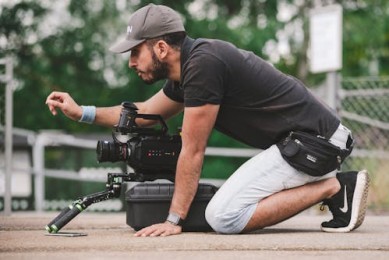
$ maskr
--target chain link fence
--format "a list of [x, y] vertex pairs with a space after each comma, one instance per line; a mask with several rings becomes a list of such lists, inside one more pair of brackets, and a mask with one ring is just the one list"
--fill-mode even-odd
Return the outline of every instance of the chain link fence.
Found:
[[368, 169], [371, 179], [371, 187], [369, 195], [369, 209], [376, 211], [385, 211], [389, 210], [389, 120], [389, 77], [381, 77], [379, 78], [351, 78], [343, 79], [341, 83], [340, 98], [340, 113], [343, 123], [352, 130], [355, 141], [355, 147], [351, 157], [346, 160], [343, 169], [344, 170]]

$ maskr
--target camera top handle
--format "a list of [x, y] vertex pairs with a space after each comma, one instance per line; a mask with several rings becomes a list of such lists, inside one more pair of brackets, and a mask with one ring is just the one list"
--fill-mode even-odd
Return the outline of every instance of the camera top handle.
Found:
[[[168, 131], [168, 128], [164, 120], [160, 115], [154, 114], [138, 114], [137, 112], [138, 108], [131, 102], [126, 101], [122, 103], [122, 110], [120, 116], [119, 122], [117, 126], [115, 126], [117, 132], [124, 134], [135, 133], [141, 135], [166, 135]], [[147, 127], [140, 127], [136, 122], [137, 118], [156, 121], [160, 124], [161, 128], [159, 129]]]

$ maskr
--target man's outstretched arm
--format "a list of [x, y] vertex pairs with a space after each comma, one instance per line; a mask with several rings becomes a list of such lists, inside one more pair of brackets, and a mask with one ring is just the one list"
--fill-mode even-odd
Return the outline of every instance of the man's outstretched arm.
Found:
[[[167, 119], [183, 110], [183, 105], [172, 100], [165, 95], [162, 90], [161, 90], [145, 102], [136, 102], [135, 104], [139, 109], [138, 113], [149, 114], [159, 114], [165, 119]], [[53, 115], [57, 115], [57, 110], [61, 110], [64, 115], [75, 121], [79, 121], [82, 116], [83, 110], [81, 106], [66, 92], [53, 92], [46, 98], [46, 103], [50, 111]], [[121, 109], [121, 105], [109, 107], [100, 107], [96, 108], [96, 114], [93, 123], [99, 125], [111, 127], [117, 124], [119, 120]], [[137, 123], [141, 125], [149, 125], [153, 123], [149, 120], [139, 120]]]

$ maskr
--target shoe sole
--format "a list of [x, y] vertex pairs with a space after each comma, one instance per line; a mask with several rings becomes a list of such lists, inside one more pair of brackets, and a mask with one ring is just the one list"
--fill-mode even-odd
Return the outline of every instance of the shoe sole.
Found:
[[321, 227], [322, 231], [329, 232], [338, 233], [342, 233], [349, 232], [356, 229], [363, 223], [365, 216], [367, 205], [367, 200], [370, 180], [369, 176], [366, 170], [363, 170], [359, 172], [358, 171], [356, 185], [352, 205], [352, 210], [350, 222], [348, 226], [340, 228], [335, 228]]

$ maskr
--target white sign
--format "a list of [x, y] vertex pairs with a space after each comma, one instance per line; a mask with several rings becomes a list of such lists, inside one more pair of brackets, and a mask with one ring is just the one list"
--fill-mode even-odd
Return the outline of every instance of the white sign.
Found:
[[313, 9], [310, 13], [310, 71], [313, 73], [336, 71], [342, 68], [342, 7], [338, 4]]

